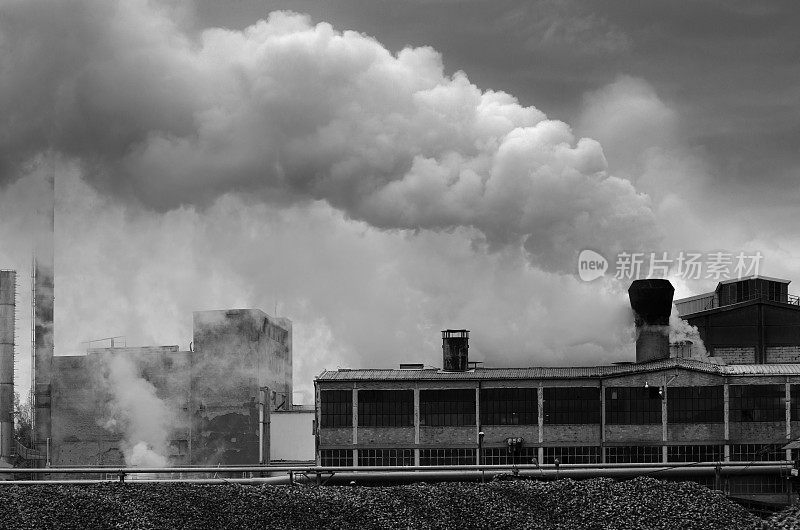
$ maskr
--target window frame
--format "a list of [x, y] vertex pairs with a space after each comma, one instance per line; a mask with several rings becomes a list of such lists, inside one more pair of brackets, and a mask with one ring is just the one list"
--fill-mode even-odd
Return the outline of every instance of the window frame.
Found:
[[439, 427], [476, 426], [476, 393], [474, 388], [466, 389], [420, 389], [420, 427]]
[[[578, 387], [544, 387], [543, 392], [543, 423], [551, 425], [592, 424], [600, 424], [601, 416], [601, 396], [599, 387], [582, 386]], [[550, 409], [555, 405], [556, 410]]]
[[[320, 428], [350, 428], [353, 426], [352, 417], [352, 389], [327, 389], [320, 391]], [[329, 399], [325, 399], [327, 394]]]

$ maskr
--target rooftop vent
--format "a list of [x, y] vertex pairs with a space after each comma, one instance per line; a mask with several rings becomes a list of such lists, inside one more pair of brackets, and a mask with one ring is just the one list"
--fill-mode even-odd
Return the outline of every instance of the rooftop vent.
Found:
[[443, 350], [443, 371], [465, 372], [468, 368], [468, 350], [469, 330], [442, 330]]
[[424, 364], [420, 363], [400, 363], [400, 369], [407, 370], [420, 370], [424, 369]]

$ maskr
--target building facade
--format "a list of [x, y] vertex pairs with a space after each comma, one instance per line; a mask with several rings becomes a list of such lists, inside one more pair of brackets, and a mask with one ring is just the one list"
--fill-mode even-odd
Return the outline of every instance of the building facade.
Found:
[[[780, 449], [791, 439], [800, 437], [800, 364], [723, 366], [690, 359], [669, 359], [639, 364], [575, 368], [472, 369], [461, 374], [432, 369], [324, 371], [317, 379], [317, 460], [322, 466], [510, 464], [514, 463], [657, 463], [781, 461], [792, 458], [788, 451]], [[730, 483], [731, 494], [784, 495], [787, 481], [770, 477], [743, 477]]]
[[[472, 366], [466, 358], [468, 343], [453, 344], [453, 337], [467, 338], [466, 330], [443, 331], [443, 363], [445, 367], [458, 365], [460, 369], [441, 370], [403, 364], [401, 369], [343, 369], [322, 372], [315, 381], [317, 462], [322, 466], [455, 465], [530, 463], [553, 464], [653, 463], [687, 467], [687, 478], [703, 481], [691, 475], [691, 462], [728, 462], [786, 461], [794, 455], [783, 447], [800, 434], [800, 357], [782, 357], [793, 362], [773, 362], [730, 364], [719, 358], [670, 357], [668, 320], [672, 305], [672, 286], [664, 280], [638, 280], [629, 290], [637, 328], [636, 361], [606, 366], [550, 368], [484, 368]], [[762, 499], [786, 499], [789, 484], [784, 476], [758, 474], [728, 478], [724, 487], [731, 495]], [[786, 339], [791, 347], [800, 346], [800, 337]], [[795, 325], [792, 319], [783, 319], [784, 325]]]

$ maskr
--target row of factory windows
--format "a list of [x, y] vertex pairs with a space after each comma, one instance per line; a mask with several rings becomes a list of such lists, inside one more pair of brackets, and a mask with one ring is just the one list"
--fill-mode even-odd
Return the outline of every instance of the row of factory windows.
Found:
[[[500, 388], [480, 390], [480, 421], [482, 425], [538, 425], [538, 403], [537, 388]], [[543, 420], [545, 424], [599, 424], [601, 414], [600, 389], [596, 387], [555, 387], [543, 389]], [[658, 424], [662, 422], [662, 390], [657, 387], [613, 387], [605, 389], [605, 420], [607, 424]], [[667, 397], [667, 422], [672, 423], [724, 423], [724, 388], [720, 386], [669, 387]], [[413, 427], [414, 403], [413, 390], [359, 390], [358, 395], [358, 427]], [[449, 426], [476, 425], [476, 394], [474, 389], [420, 390], [420, 424], [427, 426]], [[731, 422], [785, 421], [785, 387], [781, 385], [730, 385], [729, 404]], [[321, 395], [321, 427], [352, 427], [352, 390], [322, 390]], [[800, 420], [800, 399], [793, 399], [791, 405], [791, 421]], [[791, 385], [791, 396], [800, 396], [800, 385]]]
[[[598, 464], [603, 462], [602, 455], [603, 448], [599, 446], [543, 447], [543, 464]], [[643, 446], [619, 446], [605, 447], [605, 463], [663, 463], [663, 447], [658, 445]], [[477, 463], [477, 448], [427, 448], [419, 450], [421, 466], [473, 465]], [[724, 445], [716, 444], [667, 446], [667, 462], [724, 462]], [[730, 444], [728, 462], [781, 461], [786, 460], [786, 451], [782, 449], [782, 444]], [[358, 449], [357, 454], [358, 466], [414, 466], [414, 449]], [[538, 464], [538, 448], [534, 446], [518, 447], [513, 453], [506, 448], [484, 448], [482, 454], [482, 465]], [[322, 449], [320, 453], [322, 466], [353, 466], [354, 451], [350, 449]]]

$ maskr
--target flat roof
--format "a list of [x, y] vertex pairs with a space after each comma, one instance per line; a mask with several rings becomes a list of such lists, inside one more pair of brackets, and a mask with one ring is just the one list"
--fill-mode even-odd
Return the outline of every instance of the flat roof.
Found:
[[694, 318], [700, 315], [711, 314], [739, 310], [750, 305], [758, 305], [756, 304], [768, 305], [784, 309], [794, 310], [796, 311], [800, 310], [800, 306], [793, 303], [781, 302], [760, 298], [755, 298], [748, 300], [729, 304], [687, 313], [681, 315], [681, 319]]
[[787, 284], [791, 283], [791, 280], [781, 279], [760, 275], [750, 275], [744, 277], [722, 281], [718, 283], [718, 286], [721, 285], [739, 282], [742, 281], [754, 279], [759, 279], [771, 281], [781, 283]]
[[703, 293], [705, 294], [696, 295], [679, 299], [675, 299], [673, 303], [677, 304], [678, 303], [691, 301], [709, 298], [713, 298], [716, 296], [716, 292]]
[[693, 359], [681, 358], [671, 358], [663, 360], [636, 364], [581, 367], [540, 367], [518, 368], [478, 368], [464, 372], [451, 372], [435, 369], [413, 370], [387, 369], [341, 369], [333, 371], [324, 371], [314, 380], [323, 382], [332, 381], [409, 381], [434, 380], [439, 381], [504, 380], [551, 379], [584, 379], [627, 375], [679, 368], [724, 376], [773, 375], [800, 375], [800, 363], [777, 364], [723, 365]]

